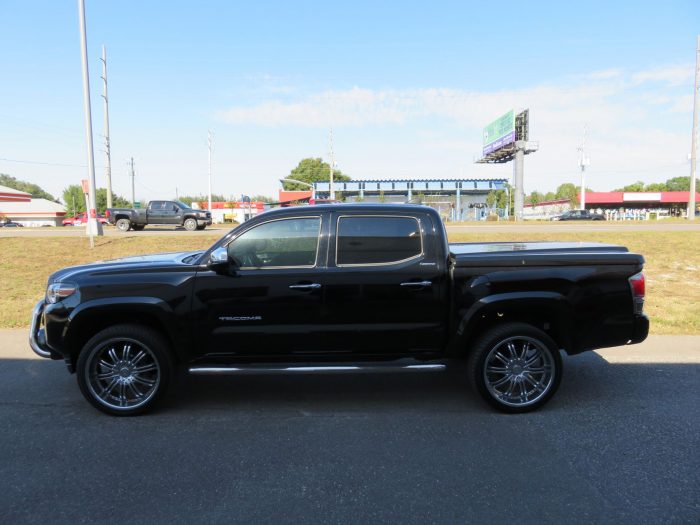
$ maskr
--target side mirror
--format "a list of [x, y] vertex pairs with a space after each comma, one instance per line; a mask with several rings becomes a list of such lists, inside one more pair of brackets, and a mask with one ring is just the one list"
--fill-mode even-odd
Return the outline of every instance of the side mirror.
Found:
[[208, 267], [215, 269], [221, 268], [226, 265], [229, 263], [228, 251], [226, 247], [220, 247], [211, 252], [209, 258]]

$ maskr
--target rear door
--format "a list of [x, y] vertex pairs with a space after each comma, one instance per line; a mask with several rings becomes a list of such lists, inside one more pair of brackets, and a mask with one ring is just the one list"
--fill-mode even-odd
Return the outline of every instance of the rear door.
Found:
[[164, 209], [165, 201], [151, 201], [148, 206], [147, 219], [149, 224], [167, 224], [166, 219], [166, 214]]
[[447, 287], [445, 263], [438, 258], [437, 227], [428, 214], [334, 213], [331, 223], [333, 243], [329, 250], [329, 267], [325, 275], [325, 337], [328, 348], [335, 351], [369, 357], [413, 351], [417, 353], [432, 352], [444, 348], [448, 315]]

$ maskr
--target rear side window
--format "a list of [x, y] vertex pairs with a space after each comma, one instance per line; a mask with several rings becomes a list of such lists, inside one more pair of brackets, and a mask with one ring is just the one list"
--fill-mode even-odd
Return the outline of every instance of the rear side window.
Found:
[[419, 223], [417, 219], [410, 217], [390, 217], [374, 216], [372, 217], [342, 217], [338, 218], [336, 261], [337, 266], [350, 265], [383, 264], [403, 261], [417, 256], [422, 253], [422, 241]]

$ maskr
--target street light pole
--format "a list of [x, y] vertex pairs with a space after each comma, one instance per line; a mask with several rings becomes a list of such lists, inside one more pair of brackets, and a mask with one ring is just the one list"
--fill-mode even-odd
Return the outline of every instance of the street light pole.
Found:
[[284, 190], [284, 183], [286, 182], [290, 182], [299, 184], [310, 187], [312, 191], [312, 195], [311, 198], [314, 199], [316, 198], [315, 190], [315, 186], [311, 184], [306, 182], [293, 179], [285, 178], [287, 179], [280, 179], [280, 181]]
[[87, 232], [90, 237], [90, 241], [91, 247], [94, 247], [94, 235], [103, 235], [102, 225], [97, 219], [96, 204], [95, 173], [94, 162], [93, 139], [91, 116], [90, 91], [86, 33], [85, 13], [84, 0], [78, 0], [79, 19], [81, 42], [82, 68], [84, 113], [88, 160], [89, 188], [89, 203], [87, 228]]

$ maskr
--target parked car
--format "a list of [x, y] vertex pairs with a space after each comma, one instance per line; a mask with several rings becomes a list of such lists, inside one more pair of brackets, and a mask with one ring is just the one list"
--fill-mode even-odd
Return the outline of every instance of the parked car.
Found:
[[425, 206], [344, 204], [276, 209], [259, 215], [229, 232], [207, 250], [133, 257], [61, 269], [49, 277], [46, 295], [34, 307], [29, 344], [38, 355], [63, 361], [76, 376], [82, 394], [96, 408], [112, 415], [134, 415], [150, 409], [164, 394], [177, 366], [197, 375], [378, 371], [432, 371], [444, 369], [448, 360], [466, 360], [466, 379], [491, 406], [506, 412], [525, 412], [542, 406], [555, 394], [563, 375], [560, 348], [569, 354], [641, 342], [647, 337], [649, 322], [643, 311], [645, 288], [643, 257], [611, 244], [543, 242], [449, 243], [438, 212]]
[[0, 225], [1, 227], [14, 228], [20, 227], [24, 227], [24, 225], [23, 224], [11, 221], [7, 221], [1, 224]]
[[[87, 224], [87, 213], [83, 212], [73, 217], [66, 218], [62, 222], [62, 226], [82, 226], [83, 224]], [[103, 214], [97, 214], [98, 221], [102, 224], [107, 224], [108, 222], [106, 218]]]
[[550, 219], [553, 221], [580, 220], [605, 220], [605, 216], [602, 214], [595, 213], [588, 210], [570, 210], [558, 216], [555, 216]]
[[146, 209], [126, 208], [107, 208], [106, 215], [110, 224], [115, 224], [120, 231], [127, 231], [131, 230], [142, 231], [146, 225], [170, 225], [183, 226], [187, 231], [202, 230], [212, 223], [211, 213], [206, 210], [196, 210], [179, 201], [150, 201]]

